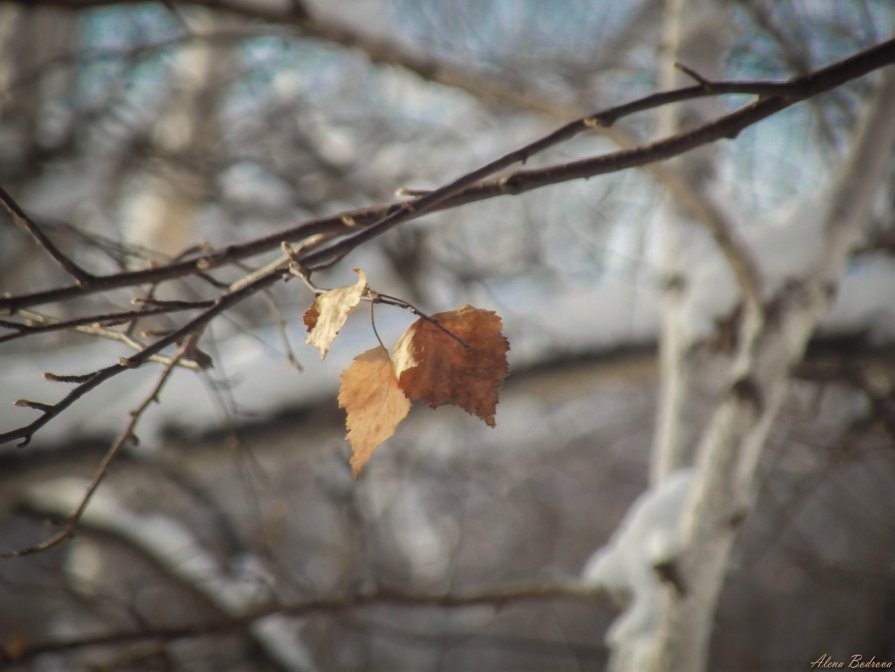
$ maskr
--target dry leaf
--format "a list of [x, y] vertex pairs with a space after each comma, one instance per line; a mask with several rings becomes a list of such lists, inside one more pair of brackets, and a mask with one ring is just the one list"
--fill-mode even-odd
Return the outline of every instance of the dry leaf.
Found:
[[303, 316], [303, 321], [309, 334], [313, 330], [316, 325], [318, 317], [318, 313], [316, 301], [316, 298], [315, 301], [305, 312]]
[[318, 348], [321, 354], [321, 359], [325, 357], [333, 341], [344, 324], [351, 311], [358, 305], [367, 285], [366, 277], [363, 271], [359, 269], [354, 269], [358, 276], [358, 282], [354, 285], [330, 290], [319, 294], [305, 313], [303, 319], [308, 331], [308, 335], [305, 342]]
[[399, 387], [387, 351], [382, 347], [377, 347], [358, 356], [342, 374], [338, 398], [339, 406], [347, 410], [346, 426], [352, 450], [350, 464], [356, 478], [378, 446], [393, 434], [397, 426], [409, 412], [411, 403]]
[[[393, 356], [396, 376], [400, 387], [411, 401], [422, 400], [433, 408], [445, 404], [456, 404], [468, 412], [477, 416], [493, 427], [499, 389], [508, 371], [506, 355], [510, 345], [502, 333], [502, 321], [496, 313], [467, 306], [459, 309], [436, 314], [431, 317], [457, 338], [452, 337], [426, 319], [420, 319], [407, 329], [394, 348]], [[457, 341], [461, 339], [469, 348]]]

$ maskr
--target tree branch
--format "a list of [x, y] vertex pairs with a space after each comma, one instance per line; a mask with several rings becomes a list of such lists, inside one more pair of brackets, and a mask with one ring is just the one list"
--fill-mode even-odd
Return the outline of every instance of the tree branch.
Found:
[[40, 334], [66, 330], [80, 331], [84, 333], [98, 333], [97, 329], [108, 332], [105, 328], [128, 321], [151, 316], [210, 307], [215, 301], [181, 302], [160, 302], [156, 307], [99, 314], [65, 320], [61, 320], [29, 311], [19, 311], [20, 315], [25, 318], [25, 322], [18, 322], [0, 319], [0, 328], [11, 329], [12, 333], [0, 335], [0, 343]]
[[21, 208], [16, 201], [0, 186], [0, 201], [15, 223], [26, 232], [56, 261], [58, 265], [75, 278], [79, 286], [86, 286], [95, 278], [66, 256], [43, 232], [40, 228]]
[[[503, 195], [515, 195], [552, 184], [604, 174], [671, 158], [694, 148], [719, 139], [735, 137], [740, 131], [808, 96], [830, 89], [895, 61], [895, 40], [888, 41], [807, 75], [779, 85], [777, 95], [765, 97], [699, 127], [643, 146], [540, 169], [519, 171], [486, 183], [479, 180], [590, 128], [615, 121], [620, 116], [643, 110], [646, 104], [638, 101], [586, 116], [411, 201], [310, 221], [292, 228], [237, 245], [228, 246], [191, 259], [141, 271], [104, 276], [92, 276], [89, 283], [0, 299], [0, 310], [14, 311], [30, 305], [73, 298], [100, 291], [163, 280], [205, 271], [216, 265], [231, 263], [289, 241], [301, 240], [323, 234], [303, 249], [299, 258], [303, 267], [310, 271], [331, 265], [362, 244], [405, 221], [431, 211]], [[126, 369], [139, 366], [166, 347], [204, 327], [213, 317], [277, 281], [285, 268], [278, 261], [247, 282], [237, 282], [210, 307], [167, 336], [118, 363], [96, 372], [53, 406], [23, 400], [22, 404], [42, 411], [42, 415], [29, 425], [0, 435], [0, 443], [21, 439], [25, 446], [37, 430], [90, 390]], [[723, 226], [714, 232], [747, 292], [757, 293], [757, 279], [732, 240], [725, 243]], [[645, 97], [654, 105], [681, 99], [686, 95], [706, 95], [703, 85]], [[330, 237], [365, 224], [366, 228], [323, 249], [314, 248]]]
[[280, 270], [273, 270], [249, 284], [227, 293], [216, 300], [213, 306], [207, 309], [174, 331], [129, 357], [120, 359], [117, 363], [94, 372], [60, 401], [52, 405], [48, 405], [25, 401], [18, 405], [29, 406], [41, 410], [42, 415], [30, 424], [11, 431], [0, 434], [0, 444], [21, 440], [20, 446], [27, 445], [36, 431], [76, 401], [102, 383], [127, 370], [141, 366], [168, 346], [175, 344], [200, 331], [216, 316], [247, 298], [273, 284], [281, 275]]
[[[432, 212], [504, 195], [515, 195], [546, 186], [576, 179], [586, 178], [669, 159], [701, 145], [725, 138], [733, 138], [744, 129], [806, 98], [839, 86], [848, 81], [895, 62], [895, 40], [890, 40], [807, 75], [778, 83], [712, 82], [715, 92], [741, 92], [753, 86], [761, 88], [772, 86], [776, 94], [759, 100], [698, 128], [638, 147], [535, 170], [518, 171], [491, 182], [479, 181], [515, 163], [524, 162], [533, 155], [590, 129], [615, 122], [621, 117], [661, 105], [708, 95], [702, 85], [656, 94], [585, 116], [413, 200], [345, 212], [333, 216], [307, 221], [253, 240], [216, 249], [196, 257], [144, 270], [92, 277], [89, 286], [76, 285], [0, 298], [0, 311], [14, 312], [19, 309], [54, 301], [64, 301], [94, 293], [172, 279], [228, 264], [269, 251], [284, 242], [298, 242], [319, 234], [329, 237], [349, 234], [362, 226], [359, 233], [317, 252], [308, 250], [301, 258], [310, 270], [330, 265], [361, 244], [404, 222]], [[749, 272], [744, 265], [732, 262], [738, 278], [749, 287]], [[735, 259], [735, 250], [724, 242], [724, 236], [712, 231], [728, 258]]]
[[590, 602], [606, 602], [606, 593], [575, 583], [529, 583], [464, 592], [444, 593], [407, 592], [386, 589], [380, 589], [358, 594], [316, 599], [296, 603], [264, 607], [242, 617], [170, 628], [156, 628], [142, 631], [110, 633], [96, 636], [31, 644], [15, 656], [15, 662], [21, 663], [42, 654], [102, 646], [123, 645], [151, 640], [167, 642], [238, 632], [260, 619], [275, 615], [305, 617], [314, 614], [333, 614], [385, 605], [412, 608], [438, 608], [454, 609], [479, 606], [501, 607], [522, 602], [562, 599]]
[[129, 440], [136, 440], [135, 429], [141, 417], [151, 403], [158, 402], [160, 393], [180, 359], [187, 354], [194, 345], [194, 339], [188, 338], [163, 369], [158, 379], [142, 402], [130, 412], [130, 417], [125, 427], [104, 455], [79, 504], [74, 512], [64, 523], [56, 533], [43, 541], [28, 547], [10, 551], [0, 552], [0, 559], [10, 559], [43, 552], [60, 544], [72, 534], [97, 489], [107, 473], [110, 465], [123, 449]]

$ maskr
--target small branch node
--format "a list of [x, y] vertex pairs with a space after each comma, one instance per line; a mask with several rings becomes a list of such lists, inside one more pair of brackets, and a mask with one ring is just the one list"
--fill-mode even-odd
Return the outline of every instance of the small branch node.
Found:
[[119, 326], [126, 323], [130, 322], [132, 318], [114, 318], [94, 323], [94, 327], [98, 329], [105, 329], [111, 327]]
[[281, 243], [281, 248], [283, 251], [293, 263], [300, 264], [301, 262], [299, 251], [293, 248], [286, 240]]
[[395, 192], [395, 196], [399, 198], [416, 198], [430, 194], [432, 190], [424, 189], [415, 189], [403, 187], [397, 189]]
[[51, 405], [26, 399], [19, 399], [14, 402], [15, 407], [25, 407], [40, 411], [44, 413], [48, 413], [52, 412], [53, 408]]
[[711, 81], [701, 75], [691, 68], [679, 62], [675, 62], [674, 67], [691, 78], [708, 91], [712, 91], [714, 87]]
[[291, 247], [288, 242], [284, 241], [281, 245], [282, 249], [291, 261], [288, 267], [289, 274], [302, 280], [309, 290], [317, 296], [325, 291], [316, 286], [311, 279], [311, 270], [306, 268], [303, 264], [298, 251]]

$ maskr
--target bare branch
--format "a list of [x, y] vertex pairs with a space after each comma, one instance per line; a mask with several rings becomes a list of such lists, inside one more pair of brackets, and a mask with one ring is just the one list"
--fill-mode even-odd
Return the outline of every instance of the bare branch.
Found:
[[[303, 368], [294, 352], [287, 330], [288, 324], [277, 304], [271, 291], [266, 289], [262, 293], [262, 297], [272, 317], [287, 360], [292, 368], [301, 373]], [[247, 267], [242, 270], [250, 271], [251, 275], [246, 277], [257, 277], [264, 272], [280, 269], [285, 259], [280, 257], [261, 269], [251, 271]], [[285, 241], [282, 246], [289, 259], [296, 253]], [[308, 281], [302, 276], [302, 280]]]
[[87, 285], [94, 279], [92, 275], [83, 269], [65, 255], [43, 232], [40, 228], [21, 208], [16, 201], [0, 186], [0, 201], [15, 223], [32, 237], [56, 261], [58, 265], [75, 278], [79, 286]]
[[[60, 544], [72, 534], [88, 505], [92, 497], [107, 473], [110, 465], [130, 440], [136, 440], [135, 429], [141, 417], [150, 404], [159, 401], [159, 394], [179, 361], [193, 346], [195, 339], [189, 337], [163, 369], [158, 379], [142, 402], [130, 412], [130, 417], [125, 427], [106, 452], [92, 478], [78, 507], [54, 535], [32, 546], [11, 551], [0, 552], [0, 559], [10, 559], [38, 553], [48, 550]], [[42, 409], [46, 415], [52, 414], [52, 407]]]
[[23, 662], [42, 654], [102, 646], [123, 645], [150, 640], [168, 642], [242, 631], [254, 622], [273, 615], [303, 617], [314, 614], [335, 614], [384, 605], [400, 606], [410, 608], [429, 608], [436, 607], [452, 609], [480, 606], [500, 607], [527, 602], [539, 602], [562, 599], [589, 602], [606, 602], [606, 596], [603, 592], [575, 583], [529, 583], [464, 592], [446, 593], [405, 592], [386, 589], [380, 589], [358, 594], [311, 600], [303, 602], [265, 607], [243, 617], [169, 628], [156, 628], [132, 632], [120, 632], [88, 637], [31, 644], [15, 658], [17, 662]]
[[[180, 308], [163, 308], [158, 310], [134, 311], [96, 315], [62, 321], [30, 311], [20, 311], [22, 316], [28, 321], [24, 324], [0, 319], [0, 326], [18, 331], [0, 337], [0, 343], [37, 334], [67, 329], [71, 331], [99, 337], [119, 342], [136, 351], [147, 347], [133, 338], [126, 332], [114, 330], [106, 327], [125, 321], [122, 317], [140, 317], [157, 314], [166, 314], [178, 309], [187, 309], [187, 305]], [[73, 375], [63, 376], [47, 373], [45, 379], [63, 382], [84, 382], [93, 374]], [[200, 365], [198, 361], [184, 356], [178, 361], [178, 366], [197, 371], [207, 367]], [[147, 361], [168, 365], [172, 358], [161, 355], [152, 355]], [[214, 305], [213, 301], [193, 303], [192, 308], [209, 307]]]
[[[144, 301], [157, 307], [136, 310], [97, 314], [68, 320], [61, 320], [29, 311], [20, 311], [20, 315], [25, 318], [25, 323], [6, 320], [0, 320], [0, 327], [13, 330], [14, 333], [0, 335], [0, 343], [38, 334], [71, 329], [77, 331], [105, 336], [109, 331], [103, 327], [108, 327], [128, 321], [145, 317], [187, 310], [193, 310], [213, 306], [213, 301], [178, 302], [168, 301], [164, 302]], [[88, 325], [87, 329], [80, 328]]]
[[284, 354], [288, 362], [293, 369], [300, 373], [304, 370], [295, 353], [290, 340], [287, 329], [288, 323], [269, 290], [265, 290], [262, 294], [264, 300], [273, 319], [276, 330], [284, 350]]
[[408, 301], [397, 297], [367, 289], [367, 298], [373, 303], [380, 303], [397, 307], [407, 310], [423, 320], [431, 324], [438, 329], [461, 345], [464, 349], [469, 350], [470, 348], [469, 344], [431, 316], [425, 313]]
[[[226, 246], [195, 257], [148, 269], [93, 277], [88, 287], [76, 285], [0, 298], [0, 311], [13, 312], [22, 308], [54, 301], [62, 301], [98, 292], [173, 279], [235, 262], [280, 246], [282, 242], [298, 242], [319, 234], [326, 238], [348, 234], [361, 227], [355, 235], [316, 253], [302, 254], [302, 260], [310, 271], [329, 266], [359, 245], [404, 222], [432, 212], [503, 195], [514, 195], [553, 184], [605, 174], [669, 159], [701, 145], [725, 138], [733, 138], [744, 129], [800, 101], [895, 62], [895, 40], [890, 40], [807, 75], [778, 83], [760, 83], [713, 82], [711, 95], [701, 86], [693, 86], [652, 95], [632, 102], [588, 115], [413, 200], [346, 212], [329, 217], [311, 220], [243, 243]], [[479, 181], [515, 163], [524, 162], [533, 155], [590, 129], [613, 123], [622, 117], [674, 102], [723, 93], [743, 93], [751, 91], [775, 91], [774, 95], [766, 97], [698, 128], [642, 146], [536, 170], [518, 171], [491, 182]], [[725, 254], [734, 255], [730, 248]]]
[[[540, 169], [519, 171], [490, 182], [479, 181], [497, 171], [602, 123], [611, 123], [620, 116], [658, 105], [707, 94], [701, 85], [655, 95], [579, 119], [538, 140], [493, 161], [411, 201], [314, 220], [274, 234], [159, 267], [128, 273], [92, 277], [89, 283], [0, 299], [0, 310], [16, 311], [23, 307], [49, 301], [69, 299], [105, 290], [158, 281], [204, 271], [219, 264], [231, 263], [289, 241], [303, 240], [323, 234], [305, 245], [299, 257], [302, 268], [311, 271], [331, 265], [357, 247], [397, 225], [431, 211], [502, 195], [514, 195], [552, 184], [604, 174], [671, 158], [701, 145], [721, 139], [735, 137], [742, 130], [806, 97], [826, 90], [895, 62], [895, 40], [890, 40], [806, 76], [776, 86], [777, 95], [763, 98], [699, 127], [643, 146]], [[29, 425], [0, 435], [0, 443], [20, 439], [27, 443], [35, 431], [91, 389], [128, 368], [139, 366], [168, 346], [203, 328], [213, 317], [270, 285], [289, 271], [282, 258], [233, 285], [213, 305], [175, 331], [116, 364], [96, 372]], [[754, 267], [720, 224], [713, 233], [734, 269], [752, 305], [757, 306], [759, 291]], [[323, 249], [314, 250], [322, 241], [366, 223], [366, 228]], [[716, 90], [726, 83], [711, 83]]]
[[688, 76], [708, 91], [711, 91], [712, 83], [693, 69], [680, 62], [675, 62], [674, 67]]
[[[766, 98], [690, 131], [677, 134], [648, 145], [539, 169], [518, 171], [491, 182], [475, 183], [467, 178], [485, 172], [485, 168], [477, 170], [396, 209], [389, 215], [352, 236], [304, 257], [303, 262], [310, 271], [323, 268], [342, 258], [355, 248], [401, 223], [435, 209], [440, 205], [446, 207], [506, 195], [517, 195], [546, 186], [577, 179], [588, 178], [671, 158], [699, 146], [722, 138], [734, 136], [743, 129], [793, 104], [782, 98]], [[499, 160], [487, 165], [503, 167]]]
[[223, 295], [210, 307], [180, 327], [130, 357], [122, 358], [115, 364], [97, 371], [58, 402], [52, 405], [37, 419], [28, 425], [0, 434], [0, 444], [17, 440], [21, 440], [20, 446], [27, 445], [36, 432], [54, 417], [97, 386], [124, 371], [142, 366], [165, 348], [181, 341], [204, 328], [212, 319], [226, 310], [269, 286], [280, 278], [280, 271], [273, 271], [259, 278], [250, 284]]

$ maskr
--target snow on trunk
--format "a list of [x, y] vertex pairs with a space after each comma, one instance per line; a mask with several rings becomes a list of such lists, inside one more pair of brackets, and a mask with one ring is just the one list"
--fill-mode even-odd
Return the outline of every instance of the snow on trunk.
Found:
[[[682, 469], [674, 472], [659, 484], [648, 490], [634, 502], [608, 544], [594, 553], [585, 566], [581, 577], [586, 585], [601, 589], [626, 604], [626, 608], [609, 629], [606, 636], [607, 644], [617, 650], [625, 650], [624, 666], [628, 669], [637, 669], [649, 662], [638, 658], [642, 651], [649, 654], [651, 642], [655, 641], [661, 621], [664, 567], [680, 553], [682, 541], [681, 522], [685, 506], [692, 488], [693, 474], [692, 469]], [[621, 667], [621, 659], [614, 660], [616, 667]]]

